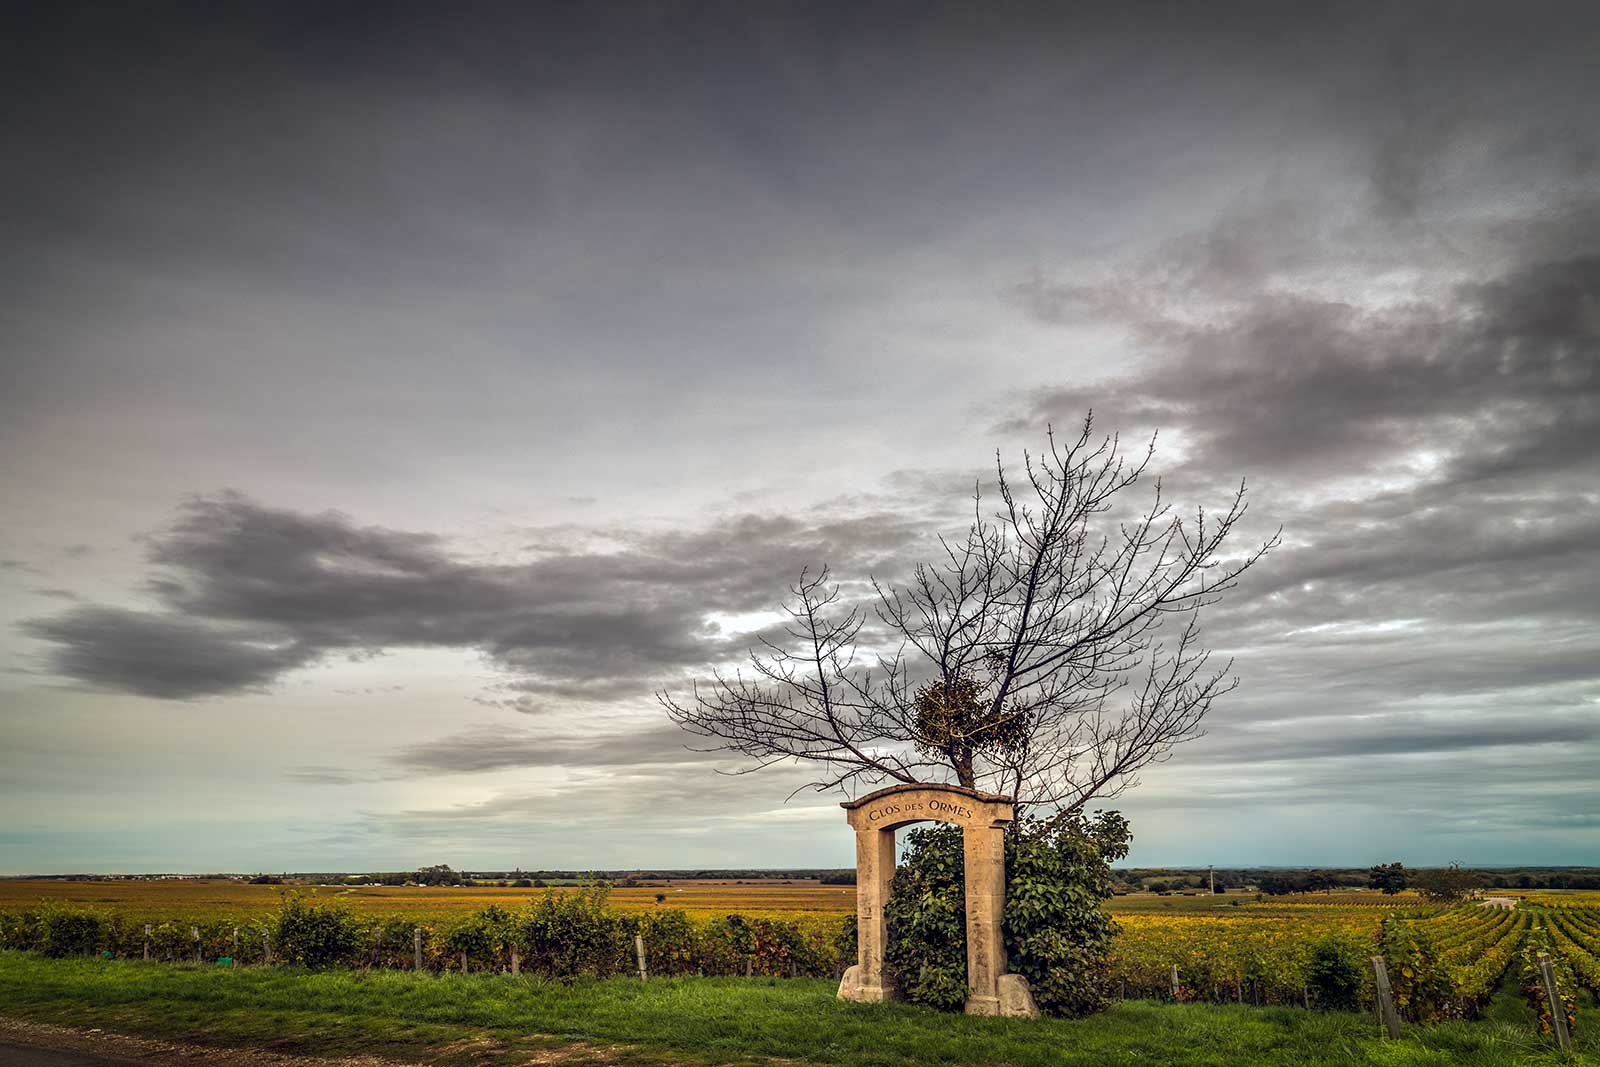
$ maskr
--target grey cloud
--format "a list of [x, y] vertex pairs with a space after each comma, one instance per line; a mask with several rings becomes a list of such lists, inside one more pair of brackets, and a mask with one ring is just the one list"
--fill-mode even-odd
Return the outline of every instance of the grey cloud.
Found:
[[320, 767], [300, 767], [286, 772], [285, 777], [299, 784], [344, 786], [372, 780], [372, 778], [341, 769]]
[[689, 750], [684, 733], [672, 724], [663, 722], [630, 730], [599, 730], [585, 734], [563, 733], [556, 730], [536, 732], [484, 727], [404, 748], [390, 757], [390, 762], [406, 771], [426, 773], [465, 773], [521, 767], [634, 767], [658, 763], [706, 763], [707, 755]]
[[[780, 805], [786, 793], [804, 787], [805, 774], [791, 768], [775, 767], [763, 782], [769, 801], [754, 804], [750, 781], [742, 776], [713, 774], [708, 766], [692, 763], [679, 765], [651, 760], [637, 766], [605, 766], [592, 768], [560, 786], [536, 784], [524, 790], [504, 790], [482, 801], [368, 816], [367, 826], [395, 833], [434, 834], [445, 828], [473, 824], [473, 833], [500, 825], [514, 827], [547, 821], [557, 811], [561, 821], [586, 826], [615, 826], [620, 818], [632, 829], [682, 830], [687, 826], [727, 826], [759, 813], [770, 845], [771, 811]], [[809, 802], [822, 808], [830, 830], [840, 833], [843, 825], [834, 796], [821, 801], [803, 792]], [[799, 812], [808, 805], [797, 801], [793, 810]]]
[[860, 572], [897, 565], [907, 545], [922, 534], [916, 524], [892, 513], [812, 520], [742, 515], [691, 531], [605, 530], [616, 550], [548, 552], [526, 563], [480, 563], [459, 558], [439, 537], [361, 526], [336, 513], [309, 515], [258, 505], [236, 493], [190, 500], [170, 528], [150, 538], [150, 593], [163, 607], [153, 613], [86, 607], [65, 615], [26, 623], [26, 633], [52, 644], [51, 668], [85, 683], [160, 697], [183, 698], [256, 688], [330, 653], [362, 654], [394, 647], [476, 648], [516, 676], [511, 707], [532, 712], [536, 695], [592, 699], [647, 695], [653, 683], [729, 653], [739, 637], [707, 624], [708, 612], [739, 613], [771, 608], [801, 567], [829, 560]]
[[1600, 718], [1544, 715], [1484, 716], [1469, 714], [1439, 715], [1404, 715], [1392, 713], [1380, 716], [1303, 719], [1270, 727], [1213, 733], [1205, 745], [1208, 758], [1222, 763], [1237, 762], [1250, 763], [1442, 754], [1489, 748], [1498, 749], [1592, 744], [1600, 739]]
[[222, 693], [264, 688], [284, 673], [313, 661], [318, 652], [293, 640], [214, 625], [174, 615], [161, 615], [87, 605], [53, 618], [23, 623], [25, 633], [54, 645], [48, 660], [53, 672], [94, 685], [162, 699], [188, 699]]
[[1093, 406], [1117, 425], [1157, 425], [1191, 435], [1209, 467], [1335, 476], [1354, 467], [1393, 468], [1420, 449], [1447, 450], [1445, 476], [1465, 480], [1587, 465], [1600, 454], [1600, 253], [1560, 261], [1527, 263], [1488, 283], [1460, 286], [1431, 304], [1418, 302], [1392, 309], [1364, 308], [1300, 294], [1267, 292], [1241, 310], [1191, 324], [1172, 320], [1139, 322], [1140, 336], [1169, 358], [1154, 372], [1132, 380], [1046, 390], [1032, 399], [1027, 414], [1011, 428]]

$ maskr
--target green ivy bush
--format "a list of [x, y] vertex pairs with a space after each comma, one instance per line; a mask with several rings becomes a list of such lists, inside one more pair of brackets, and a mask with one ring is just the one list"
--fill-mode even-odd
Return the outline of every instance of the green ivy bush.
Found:
[[1102, 904], [1114, 894], [1111, 864], [1125, 857], [1132, 839], [1128, 821], [1117, 812], [1099, 812], [1091, 819], [1079, 811], [1067, 811], [1046, 820], [1025, 820], [1008, 836], [1005, 928], [1010, 970], [1026, 976], [1041, 1010], [1051, 1014], [1079, 1016], [1103, 1010], [1109, 1005], [1111, 948], [1118, 927]]
[[901, 995], [910, 1001], [945, 1010], [957, 1010], [965, 1003], [966, 987], [965, 910], [963, 871], [964, 862], [962, 830], [954, 825], [938, 824], [908, 830], [905, 858], [895, 871], [885, 915], [888, 932], [884, 965]]
[[[1112, 863], [1126, 856], [1131, 837], [1127, 821], [1118, 812], [1102, 812], [1091, 818], [1078, 811], [1065, 811], [1047, 819], [1023, 819], [1006, 833], [1007, 899], [1003, 924], [1010, 971], [1025, 975], [1041, 1010], [1054, 1015], [1083, 1015], [1104, 1009], [1109, 1003], [1110, 953], [1117, 926], [1102, 904], [1113, 895]], [[959, 1009], [966, 997], [966, 946], [962, 832], [958, 827], [941, 825], [914, 829], [907, 834], [907, 852], [895, 875], [885, 915], [889, 931], [884, 961], [893, 981], [908, 1000], [947, 1010]]]

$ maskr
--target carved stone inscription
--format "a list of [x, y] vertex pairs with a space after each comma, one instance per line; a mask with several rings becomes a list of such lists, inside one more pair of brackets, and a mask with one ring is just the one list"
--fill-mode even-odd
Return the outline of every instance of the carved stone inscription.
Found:
[[944, 800], [932, 799], [925, 802], [917, 800], [908, 800], [904, 803], [889, 803], [868, 808], [866, 818], [869, 824], [876, 824], [895, 817], [902, 816], [919, 819], [940, 819], [950, 821], [971, 821], [975, 813], [972, 807]]

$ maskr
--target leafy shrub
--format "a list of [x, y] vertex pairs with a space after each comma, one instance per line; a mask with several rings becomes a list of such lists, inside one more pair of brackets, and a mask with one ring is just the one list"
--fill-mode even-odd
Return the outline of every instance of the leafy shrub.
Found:
[[289, 894], [281, 903], [271, 924], [274, 956], [281, 961], [311, 967], [323, 967], [354, 962], [366, 939], [367, 929], [347, 908], [310, 901], [300, 894]]
[[906, 999], [940, 1009], [956, 1010], [964, 1004], [967, 989], [963, 833], [958, 826], [939, 824], [909, 830], [904, 860], [895, 872], [885, 912], [888, 935], [884, 961], [889, 976]]
[[73, 955], [88, 955], [98, 951], [103, 926], [99, 916], [89, 911], [60, 907], [47, 907], [41, 911], [35, 929], [36, 949], [44, 955], [58, 958]]
[[545, 894], [517, 916], [513, 936], [530, 969], [536, 973], [551, 975], [612, 975], [629, 970], [633, 953], [630, 935], [620, 916], [606, 907], [607, 889], [603, 884], [585, 890]]
[[1043, 821], [1027, 820], [1007, 835], [1007, 892], [1005, 916], [1006, 945], [1011, 969], [1025, 976], [1041, 1009], [1051, 1014], [1082, 1015], [1105, 1009], [1109, 1002], [1111, 945], [1118, 927], [1101, 904], [1112, 896], [1114, 881], [1109, 864], [1126, 856], [1131, 839], [1127, 821], [1117, 812], [1100, 812], [1092, 820], [1079, 811], [1067, 811]]
[[1430, 936], [1422, 929], [1402, 916], [1390, 915], [1383, 920], [1379, 943], [1398, 1013], [1413, 1022], [1430, 1023], [1448, 1017], [1452, 1010], [1453, 985], [1447, 972], [1440, 962], [1438, 952]]
[[1577, 1002], [1576, 989], [1569, 966], [1563, 955], [1553, 946], [1547, 929], [1541, 924], [1530, 929], [1520, 950], [1519, 989], [1526, 1002], [1537, 1015], [1540, 1032], [1548, 1036], [1553, 1034], [1554, 1015], [1537, 962], [1540, 953], [1547, 954], [1551, 959], [1558, 995], [1563, 1003], [1563, 1012], [1569, 1033], [1575, 1032], [1577, 1025], [1576, 1006]]
[[647, 962], [650, 973], [664, 975], [692, 974], [698, 966], [697, 930], [686, 913], [680, 910], [663, 910], [647, 913], [637, 917], [636, 933], [643, 939], [646, 948]]
[[851, 913], [843, 919], [832, 939], [832, 950], [841, 967], [848, 966], [858, 961], [859, 953], [857, 916]]
[[517, 925], [512, 913], [494, 904], [486, 908], [462, 916], [454, 921], [445, 932], [444, 945], [450, 950], [454, 964], [460, 967], [460, 953], [465, 953], [470, 966], [493, 969], [509, 962], [509, 951], [517, 936]]
[[1353, 1011], [1359, 1008], [1365, 961], [1370, 955], [1370, 944], [1346, 931], [1334, 930], [1312, 942], [1307, 969], [1307, 988], [1317, 1008], [1327, 1011]]

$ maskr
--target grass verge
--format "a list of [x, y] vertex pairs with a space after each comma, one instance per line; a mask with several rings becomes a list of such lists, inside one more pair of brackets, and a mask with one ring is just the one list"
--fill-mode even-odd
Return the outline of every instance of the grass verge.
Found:
[[1580, 1053], [1564, 1057], [1526, 1026], [1492, 1020], [1412, 1030], [1400, 1041], [1382, 1041], [1369, 1017], [1294, 1009], [1126, 1002], [1086, 1020], [974, 1019], [902, 1005], [848, 1005], [835, 1000], [831, 982], [723, 979], [537, 981], [490, 975], [438, 978], [393, 972], [308, 972], [291, 969], [220, 969], [94, 960], [54, 960], [0, 952], [0, 1015], [202, 1043], [329, 1055], [357, 1051], [436, 1063], [517, 1062], [516, 1051], [574, 1062], [739, 1064], [774, 1058], [822, 1064], [910, 1067], [920, 1064], [1117, 1067], [1502, 1067], [1550, 1064], [1600, 1066], [1600, 1012], [1587, 1007], [1579, 1023]]

